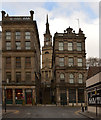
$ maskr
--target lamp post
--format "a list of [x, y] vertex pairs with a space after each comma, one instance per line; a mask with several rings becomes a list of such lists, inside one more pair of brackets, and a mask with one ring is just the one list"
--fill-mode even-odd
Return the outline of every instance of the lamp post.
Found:
[[6, 111], [6, 86], [4, 86], [5, 96], [5, 113]]
[[96, 118], [97, 116], [97, 87], [95, 90], [95, 94], [96, 102]]

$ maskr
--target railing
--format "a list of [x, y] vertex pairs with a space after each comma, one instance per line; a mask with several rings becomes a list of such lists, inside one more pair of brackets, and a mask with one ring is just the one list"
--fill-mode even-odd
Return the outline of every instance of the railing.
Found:
[[31, 17], [27, 16], [23, 16], [25, 17], [5, 17], [5, 20], [16, 21], [29, 20], [31, 20]]

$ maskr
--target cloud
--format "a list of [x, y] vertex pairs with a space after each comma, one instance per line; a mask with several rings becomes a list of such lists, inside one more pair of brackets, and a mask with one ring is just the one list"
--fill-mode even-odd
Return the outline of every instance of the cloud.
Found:
[[[38, 24], [38, 28], [39, 32], [41, 46], [43, 46], [44, 37], [43, 35], [45, 32], [46, 17], [47, 13], [49, 15], [49, 19], [50, 29], [52, 36], [54, 36], [54, 33], [57, 32], [63, 33], [66, 28], [70, 26], [74, 29], [77, 34], [78, 30], [78, 21], [75, 19], [79, 18], [80, 24], [81, 29], [83, 30], [86, 37], [87, 37], [86, 42], [86, 47], [87, 57], [90, 56], [99, 56], [99, 25], [98, 8], [98, 4], [100, 3], [85, 3], [85, 4], [78, 2], [58, 2], [54, 4], [53, 3], [35, 2], [24, 2], [20, 3], [16, 2], [17, 3], [10, 2], [12, 3], [3, 3], [3, 9], [9, 13], [11, 15], [29, 15], [29, 12], [31, 9], [35, 11], [34, 20], [36, 20]], [[48, 7], [49, 6], [51, 7]], [[85, 9], [86, 8], [88, 9]]]

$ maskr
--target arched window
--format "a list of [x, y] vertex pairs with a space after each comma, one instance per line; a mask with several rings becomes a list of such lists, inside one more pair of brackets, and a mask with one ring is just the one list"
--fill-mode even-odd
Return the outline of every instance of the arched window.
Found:
[[78, 83], [83, 83], [83, 75], [81, 74], [79, 74], [78, 79]]
[[50, 53], [46, 51], [45, 54], [49, 54]]
[[71, 74], [69, 76], [69, 83], [74, 83], [74, 76], [75, 75]]
[[60, 75], [60, 81], [65, 81], [65, 76], [62, 72]]

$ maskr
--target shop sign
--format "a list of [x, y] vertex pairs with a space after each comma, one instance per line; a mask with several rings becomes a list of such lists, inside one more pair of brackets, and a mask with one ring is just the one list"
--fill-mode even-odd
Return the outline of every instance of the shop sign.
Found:
[[26, 92], [32, 92], [32, 90], [30, 89], [26, 89]]

